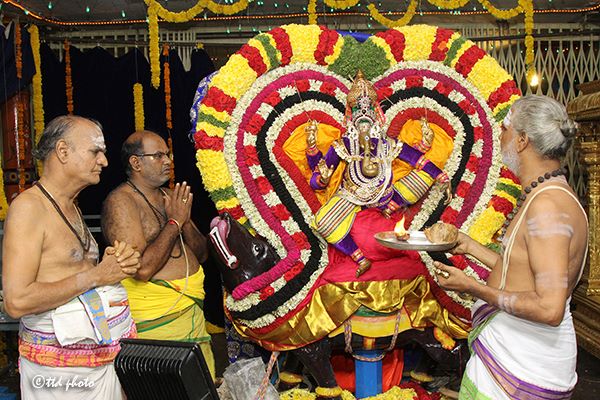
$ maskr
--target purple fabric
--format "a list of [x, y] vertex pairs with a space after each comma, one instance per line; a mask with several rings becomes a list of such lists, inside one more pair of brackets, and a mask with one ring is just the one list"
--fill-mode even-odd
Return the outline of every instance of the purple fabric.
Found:
[[358, 251], [358, 247], [357, 245], [350, 235], [347, 235], [347, 236], [338, 242], [332, 245], [336, 248], [345, 254], [349, 256], [351, 256], [357, 249]]
[[307, 159], [309, 167], [313, 172], [318, 163], [323, 157], [322, 153], [319, 150], [315, 155], [307, 154]]
[[[333, 147], [331, 147], [325, 155], [325, 159], [326, 165], [330, 167], [333, 166], [334, 172], [340, 162], [340, 159]], [[310, 185], [313, 190], [322, 190], [325, 186], [320, 184], [318, 181], [320, 174], [318, 170], [314, 170], [316, 169], [316, 163], [315, 166], [310, 168], [314, 169], [310, 181]], [[322, 158], [320, 155], [318, 162]], [[309, 158], [309, 166], [311, 162]], [[311, 157], [307, 155], [307, 158]]]
[[567, 400], [571, 398], [573, 390], [567, 391], [558, 391], [549, 389], [545, 389], [519, 379], [504, 369], [493, 357], [490, 351], [476, 338], [472, 344], [472, 349], [486, 366], [496, 381], [504, 390], [510, 399], [519, 400]]
[[[414, 167], [418, 161], [420, 157], [424, 154], [418, 150], [407, 144], [403, 144], [402, 149], [398, 157], [399, 159], [408, 163]], [[423, 167], [423, 171], [429, 174], [432, 178], [436, 179], [442, 172], [436, 165], [431, 162], [429, 162]]]
[[496, 311], [499, 311], [496, 307], [486, 303], [477, 309], [475, 313], [473, 314], [472, 319], [472, 326], [474, 327], [478, 326], [483, 322], [491, 315]]

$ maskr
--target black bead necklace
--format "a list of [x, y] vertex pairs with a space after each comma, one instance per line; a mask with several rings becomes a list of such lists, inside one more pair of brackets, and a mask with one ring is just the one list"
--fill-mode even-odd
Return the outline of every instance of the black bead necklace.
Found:
[[41, 192], [49, 201], [54, 207], [59, 215], [67, 226], [72, 232], [76, 237], [80, 244], [84, 252], [84, 253], [88, 253], [90, 249], [92, 240], [91, 234], [83, 221], [83, 218], [81, 212], [78, 207], [74, 205], [74, 207], [78, 215], [82, 231], [82, 235], [79, 234], [72, 223], [68, 219], [62, 210], [58, 203], [54, 198], [44, 187], [38, 180], [34, 185], [38, 187]]
[[150, 208], [154, 215], [158, 223], [160, 231], [166, 223], [167, 219], [166, 215], [160, 210], [152, 204], [144, 193], [132, 182], [127, 179], [127, 184], [137, 193], [139, 194]]
[[549, 179], [558, 176], [567, 174], [566, 168], [561, 167], [561, 168], [548, 172], [540, 176], [535, 180], [525, 187], [523, 192], [518, 199], [515, 206], [512, 211], [508, 214], [506, 219], [502, 227], [499, 232], [499, 241], [502, 242], [509, 226], [515, 216], [524, 202], [528, 194], [535, 188], [540, 184]]

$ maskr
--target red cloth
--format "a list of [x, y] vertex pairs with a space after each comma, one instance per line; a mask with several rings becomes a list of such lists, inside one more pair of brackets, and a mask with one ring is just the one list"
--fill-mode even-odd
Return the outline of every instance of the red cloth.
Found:
[[386, 219], [378, 209], [365, 209], [358, 213], [350, 233], [352, 237], [368, 259], [372, 261], [372, 267], [357, 279], [355, 275], [357, 266], [353, 260], [333, 247], [329, 245], [329, 264], [322, 276], [322, 284], [337, 282], [364, 281], [380, 281], [400, 279], [412, 279], [427, 272], [417, 251], [407, 251], [388, 248], [378, 243], [374, 237], [375, 234], [384, 231], [393, 231], [397, 221], [403, 216], [400, 212], [393, 215], [391, 219]]

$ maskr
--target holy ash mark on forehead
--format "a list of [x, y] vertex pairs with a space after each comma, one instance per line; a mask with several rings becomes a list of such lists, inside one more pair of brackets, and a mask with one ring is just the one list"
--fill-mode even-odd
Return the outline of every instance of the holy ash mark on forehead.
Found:
[[98, 133], [92, 136], [91, 138], [91, 142], [95, 147], [97, 149], [104, 151], [106, 150], [106, 146], [104, 138], [102, 133], [98, 131]]

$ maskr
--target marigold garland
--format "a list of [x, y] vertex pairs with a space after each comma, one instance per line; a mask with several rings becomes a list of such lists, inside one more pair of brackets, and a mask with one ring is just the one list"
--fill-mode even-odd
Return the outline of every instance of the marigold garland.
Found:
[[17, 142], [18, 175], [19, 179], [18, 184], [18, 188], [19, 194], [25, 190], [25, 171], [23, 165], [25, 158], [25, 137], [24, 139], [25, 131], [25, 112], [24, 105], [20, 93], [17, 96], [17, 132], [16, 130]]
[[[500, 20], [507, 20], [515, 17], [520, 14], [524, 13], [525, 37], [525, 50], [526, 48], [525, 62], [527, 73], [527, 80], [530, 81], [535, 72], [534, 65], [534, 48], [533, 29], [534, 25], [533, 16], [533, 0], [519, 0], [517, 6], [511, 9], [503, 10], [493, 6], [490, 0], [477, 0], [491, 15]], [[403, 26], [409, 23], [414, 16], [417, 4], [416, 0], [411, 1], [404, 16], [397, 20], [392, 20], [383, 16], [372, 3], [368, 5], [369, 12], [372, 18], [385, 27], [391, 28]], [[467, 4], [471, 0], [426, 0], [431, 4], [438, 7], [450, 10], [460, 8]], [[329, 0], [331, 3], [326, 2], [330, 7], [339, 9], [344, 8], [340, 2], [334, 2], [334, 0]]]
[[[170, 66], [169, 61], [169, 47], [166, 43], [163, 46], [163, 56], [165, 57], [165, 61], [163, 65], [165, 100], [166, 124], [168, 131], [169, 136], [168, 139], [168, 147], [171, 154], [173, 154], [173, 147], [171, 133], [171, 129], [173, 128], [172, 121], [171, 94]], [[169, 187], [173, 189], [175, 184], [174, 165], [172, 164], [170, 171]]]
[[0, 221], [4, 221], [6, 217], [6, 214], [8, 209], [8, 205], [5, 193], [3, 181], [3, 172], [1, 166], [1, 153], [0, 155], [0, 184], [0, 197]]
[[470, 0], [428, 0], [429, 3], [440, 8], [447, 9], [453, 9], [465, 6], [466, 4], [470, 2]]
[[397, 20], [392, 20], [383, 16], [372, 3], [368, 5], [368, 9], [372, 18], [382, 25], [391, 28], [400, 27], [406, 25], [411, 21], [415, 14], [418, 1], [416, 0], [411, 0], [411, 1], [404, 16]]
[[22, 46], [21, 30], [19, 22], [15, 22], [14, 26], [15, 40], [14, 38], [15, 44], [15, 52], [16, 72], [17, 78], [20, 79], [22, 78], [22, 51], [21, 44]]
[[163, 73], [165, 97], [166, 122], [166, 126], [169, 130], [172, 129], [172, 119], [171, 96], [170, 68], [169, 59], [169, 47], [166, 43], [163, 47], [163, 55], [165, 59], [163, 66], [164, 70]]
[[73, 95], [72, 74], [71, 65], [70, 48], [70, 44], [68, 40], [65, 40], [64, 45], [65, 54], [64, 58], [65, 64], [65, 83], [67, 103], [67, 110], [69, 115], [72, 115], [74, 110]]
[[31, 25], [28, 30], [30, 34], [30, 38], [33, 56], [36, 72], [32, 78], [33, 88], [33, 114], [34, 118], [35, 142], [37, 143], [45, 127], [44, 118], [42, 83], [42, 75], [40, 50], [39, 31], [37, 25]]
[[217, 3], [213, 0], [199, 0], [195, 5], [188, 9], [178, 12], [172, 12], [166, 9], [155, 0], [144, 0], [148, 8], [149, 40], [149, 45], [151, 72], [151, 80], [153, 88], [158, 88], [160, 84], [159, 39], [158, 16], [167, 22], [178, 23], [184, 23], [191, 20], [206, 8], [215, 14], [226, 15], [233, 15], [247, 8], [248, 6], [248, 0], [239, 0], [236, 4], [226, 5]]
[[158, 17], [156, 8], [149, 7], [148, 12], [149, 41], [149, 55], [151, 70], [151, 83], [154, 88], [158, 89], [160, 82], [160, 66], [159, 43], [159, 36]]
[[328, 6], [335, 9], [346, 9], [355, 6], [359, 3], [360, 0], [324, 0], [324, 3]]
[[309, 0], [307, 8], [308, 14], [308, 24], [311, 25], [316, 25], [317, 23], [316, 4], [316, 0]]
[[144, 130], [145, 125], [143, 97], [143, 86], [139, 83], [135, 83], [133, 86], [134, 105], [135, 125], [135, 130], [140, 131]]

